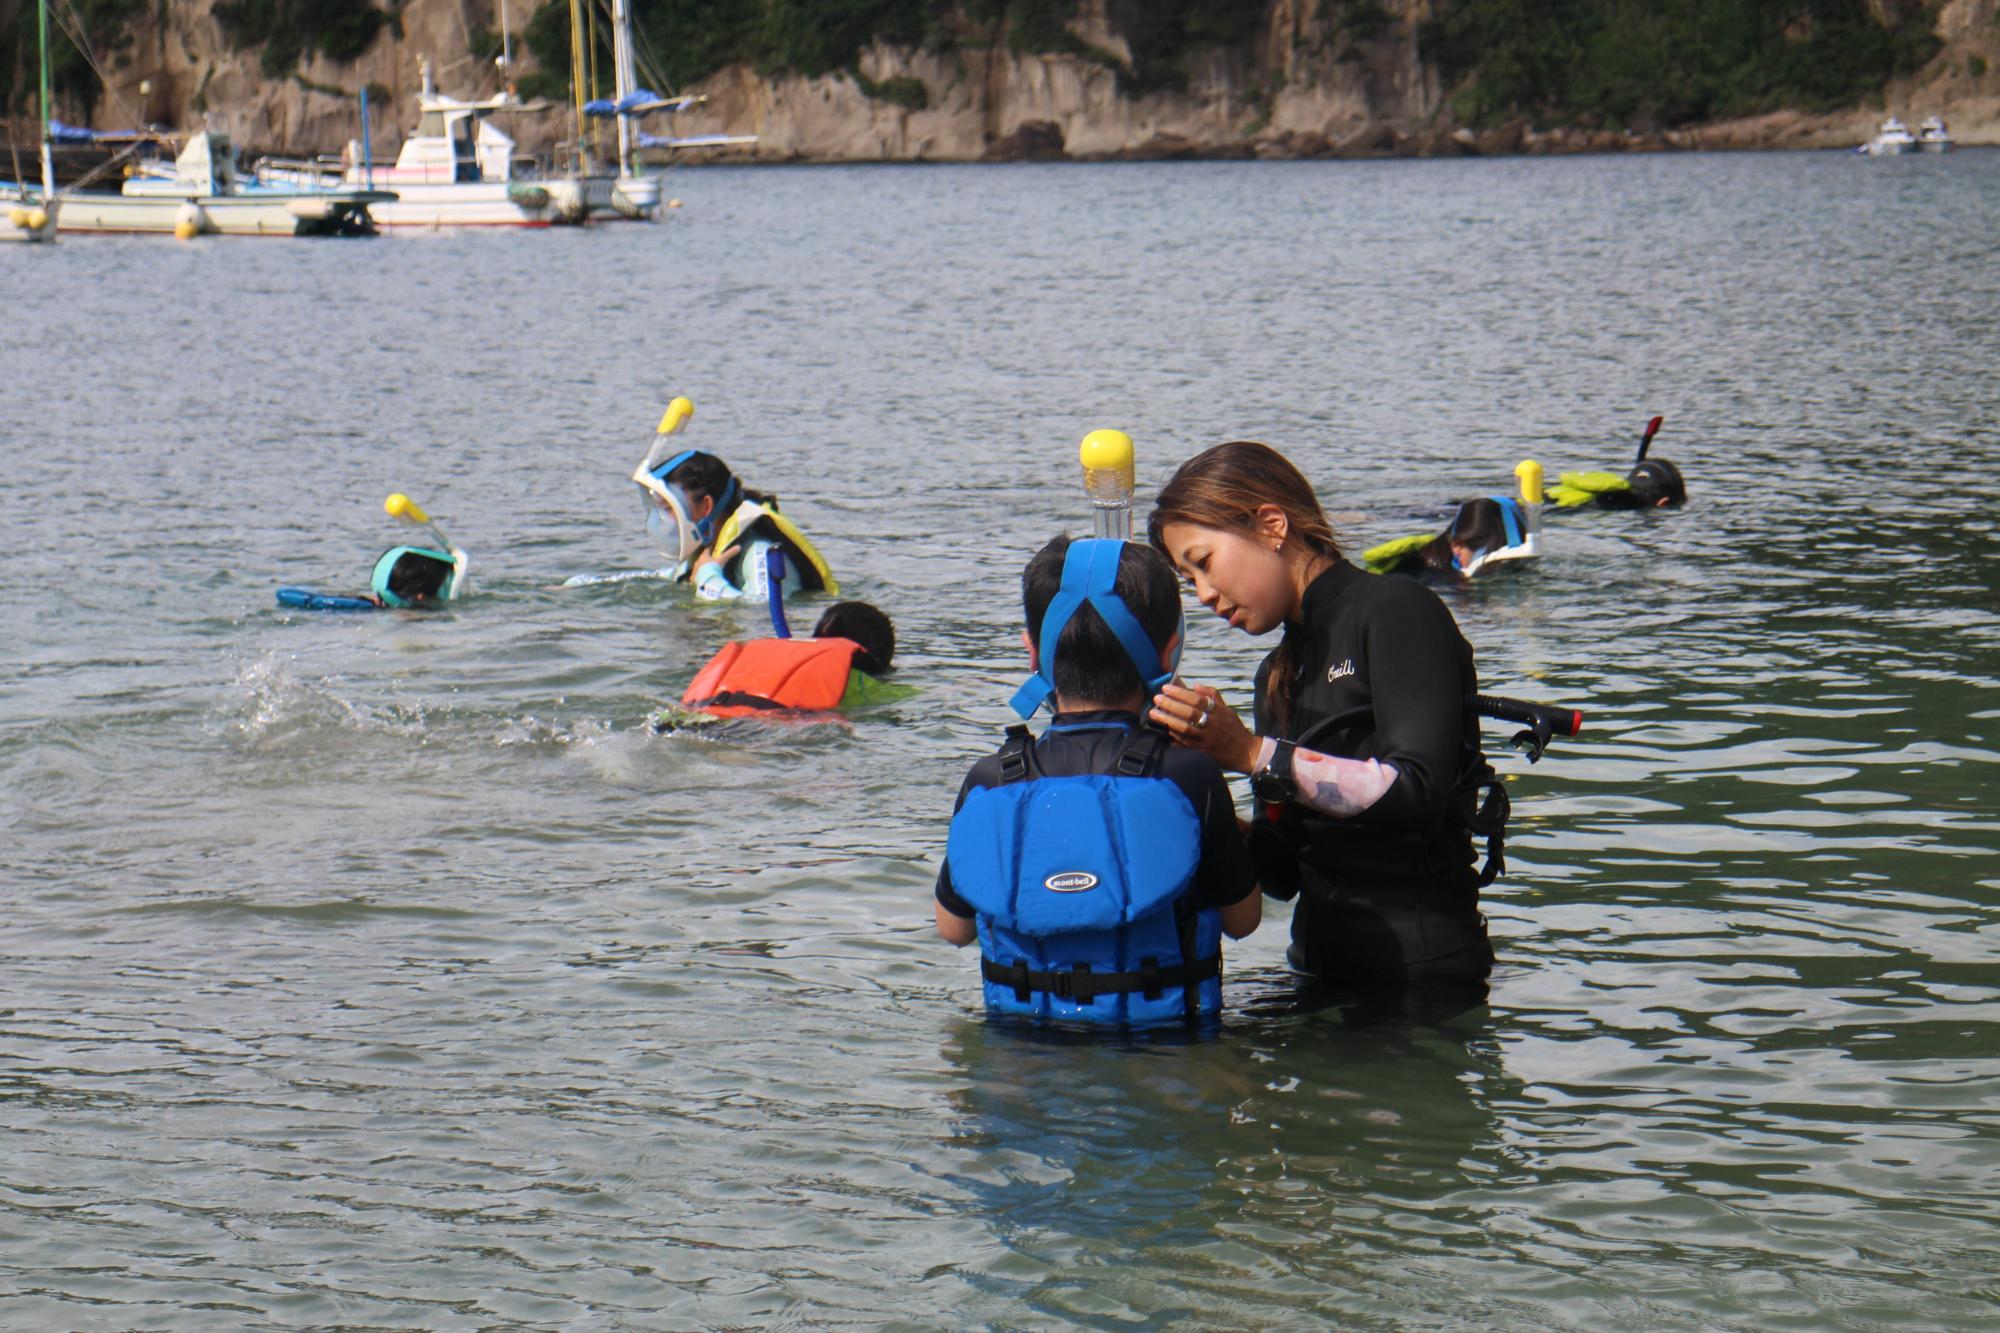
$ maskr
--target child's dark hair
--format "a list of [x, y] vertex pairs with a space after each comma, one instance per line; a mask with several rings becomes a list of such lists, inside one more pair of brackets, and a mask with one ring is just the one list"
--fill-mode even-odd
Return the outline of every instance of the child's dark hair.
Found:
[[[720, 498], [726, 490], [733, 474], [728, 466], [716, 456], [703, 452], [696, 452], [667, 475], [665, 480], [683, 490], [691, 498]], [[777, 496], [743, 486], [740, 491], [744, 497], [761, 504], [775, 504]]]
[[415, 551], [409, 551], [398, 557], [391, 567], [386, 583], [390, 593], [404, 602], [411, 603], [436, 599], [455, 567], [451, 561]]
[[1489, 497], [1462, 502], [1454, 517], [1453, 522], [1444, 532], [1402, 558], [1389, 572], [1416, 573], [1426, 570], [1450, 572], [1457, 568], [1455, 546], [1464, 546], [1479, 555], [1507, 546], [1505, 522], [1500, 503]]
[[[1117, 702], [1144, 688], [1144, 680], [1116, 636], [1087, 602], [1070, 618], [1054, 647], [1053, 674], [1056, 691], [1065, 698], [1100, 703]], [[1181, 625], [1180, 589], [1174, 571], [1163, 555], [1149, 546], [1127, 542], [1120, 561], [1114, 589], [1157, 649], [1164, 650]], [[1066, 534], [1051, 541], [1028, 562], [1022, 577], [1024, 612], [1029, 634], [1045, 661], [1052, 646], [1040, 644], [1044, 617], [1061, 586], [1064, 563], [1072, 540]]]
[[844, 638], [857, 644], [861, 650], [854, 659], [854, 667], [868, 674], [878, 676], [886, 674], [890, 669], [895, 647], [895, 637], [892, 623], [885, 613], [867, 603], [856, 601], [842, 601], [828, 607], [812, 631], [813, 638]]
[[1636, 502], [1634, 507], [1650, 508], [1683, 505], [1686, 501], [1685, 482], [1676, 465], [1666, 459], [1647, 459], [1638, 463], [1627, 476], [1631, 490], [1627, 494]]

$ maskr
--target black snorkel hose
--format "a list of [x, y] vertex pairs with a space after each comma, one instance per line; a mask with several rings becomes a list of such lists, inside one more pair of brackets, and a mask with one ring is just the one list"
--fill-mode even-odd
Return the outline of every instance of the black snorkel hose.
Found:
[[1656, 414], [1649, 422], [1642, 436], [1632, 469], [1635, 469], [1646, 460], [1650, 444], [1663, 425], [1664, 417]]
[[1523, 724], [1526, 728], [1511, 739], [1526, 755], [1530, 763], [1538, 761], [1555, 735], [1574, 737], [1581, 732], [1583, 715], [1580, 710], [1536, 703], [1516, 698], [1480, 694], [1472, 696], [1472, 710], [1480, 715]]

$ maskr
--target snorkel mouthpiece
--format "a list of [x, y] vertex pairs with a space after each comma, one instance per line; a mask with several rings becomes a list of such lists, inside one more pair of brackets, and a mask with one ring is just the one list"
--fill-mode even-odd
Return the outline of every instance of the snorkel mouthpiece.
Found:
[[1045, 612], [1038, 639], [1040, 668], [1014, 695], [1010, 704], [1022, 718], [1030, 718], [1055, 692], [1055, 654], [1068, 622], [1086, 605], [1094, 609], [1119, 642], [1149, 692], [1156, 691], [1173, 679], [1185, 640], [1185, 613], [1173, 639], [1171, 665], [1161, 670], [1159, 649], [1115, 589], [1122, 554], [1127, 543], [1116, 539], [1073, 540], [1066, 553], [1061, 584]]

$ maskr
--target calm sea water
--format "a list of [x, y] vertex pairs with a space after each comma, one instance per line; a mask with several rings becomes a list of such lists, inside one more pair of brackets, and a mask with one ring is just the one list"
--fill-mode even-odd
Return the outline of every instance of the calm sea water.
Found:
[[[0, 255], [5, 560], [0, 562], [0, 1325], [25, 1328], [898, 1326], [1923, 1328], [2000, 1323], [2000, 702], [1998, 153], [1933, 161], [1766, 155], [1502, 161], [691, 171], [672, 182], [689, 206], [658, 227], [305, 243], [77, 238]], [[958, 776], [996, 737], [1020, 664], [1013, 580], [1028, 551], [1084, 518], [1074, 442], [1100, 424], [1132, 431], [1148, 490], [1194, 450], [1230, 437], [1267, 439], [1305, 467], [1357, 545], [1426, 529], [1443, 499], [1506, 487], [1515, 461], [1621, 469], [1652, 413], [1694, 493], [1685, 513], [1552, 519], [1545, 557], [1452, 597], [1489, 688], [1581, 705], [1589, 730], [1536, 765], [1504, 757], [1518, 812], [1509, 874], [1489, 898], [1499, 962], [1487, 1004], [1452, 1014], [1301, 1003], [1283, 964], [1285, 910], [1230, 955], [1227, 1024], [1194, 1041], [1032, 1041], [982, 1021], [970, 958], [933, 937], [927, 897]], [[627, 476], [674, 392], [699, 404], [689, 437], [783, 497], [849, 588], [895, 615], [915, 700], [837, 724], [655, 738], [643, 723], [721, 642], [761, 621], [655, 582], [564, 590], [564, 577], [654, 564]], [[274, 609], [279, 584], [355, 590], [394, 532], [381, 499], [412, 493], [472, 552], [477, 595], [441, 615], [308, 616]], [[1241, 697], [1263, 645], [1201, 620], [1185, 668]]]

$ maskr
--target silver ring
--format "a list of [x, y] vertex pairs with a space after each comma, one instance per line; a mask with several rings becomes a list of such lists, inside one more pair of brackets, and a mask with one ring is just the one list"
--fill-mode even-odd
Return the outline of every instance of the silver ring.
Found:
[[1204, 708], [1194, 723], [1195, 729], [1205, 729], [1210, 719], [1212, 706]]

